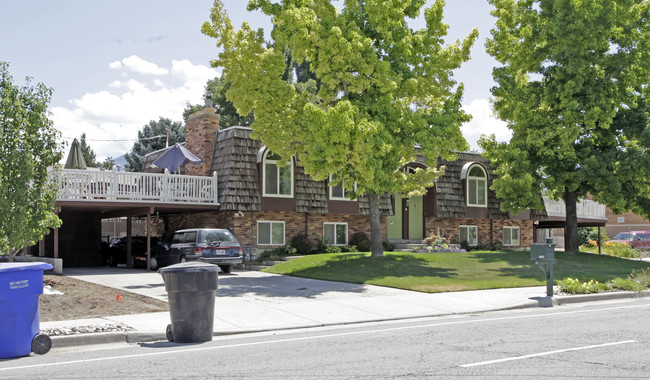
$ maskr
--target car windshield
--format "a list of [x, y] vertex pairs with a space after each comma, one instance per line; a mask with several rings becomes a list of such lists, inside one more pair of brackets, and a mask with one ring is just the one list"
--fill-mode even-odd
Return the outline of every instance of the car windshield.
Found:
[[632, 236], [632, 234], [628, 233], [618, 233], [614, 238], [614, 240], [631, 240]]
[[224, 230], [211, 230], [207, 231], [202, 231], [200, 241], [201, 243], [218, 242], [233, 242], [234, 238], [232, 234], [228, 231]]

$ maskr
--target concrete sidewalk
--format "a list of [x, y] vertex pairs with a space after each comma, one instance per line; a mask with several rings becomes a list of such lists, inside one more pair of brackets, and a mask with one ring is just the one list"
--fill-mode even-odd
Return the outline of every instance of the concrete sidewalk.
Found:
[[[315, 280], [250, 271], [233, 271], [233, 274], [219, 274], [214, 321], [214, 335], [299, 328], [414, 318], [552, 305], [551, 300], [545, 296], [546, 286], [428, 294], [369, 285], [364, 285]], [[41, 329], [122, 323], [134, 329], [134, 332], [120, 333], [85, 334], [53, 337], [55, 347], [119, 341], [138, 342], [164, 340], [166, 328], [170, 321], [169, 312], [111, 316], [101, 318], [41, 323]], [[162, 278], [158, 273], [118, 268], [72, 268], [64, 270], [67, 276], [167, 301], [167, 295]]]

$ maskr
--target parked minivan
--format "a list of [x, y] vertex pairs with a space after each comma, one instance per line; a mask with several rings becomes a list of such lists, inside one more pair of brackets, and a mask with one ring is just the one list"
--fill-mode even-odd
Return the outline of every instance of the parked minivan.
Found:
[[169, 248], [159, 253], [157, 257], [159, 266], [164, 266], [189, 261], [200, 261], [215, 264], [219, 266], [223, 272], [230, 273], [233, 265], [242, 263], [243, 259], [241, 246], [237, 240], [231, 232], [225, 229], [207, 228], [200, 228], [196, 229], [186, 229], [175, 231]]

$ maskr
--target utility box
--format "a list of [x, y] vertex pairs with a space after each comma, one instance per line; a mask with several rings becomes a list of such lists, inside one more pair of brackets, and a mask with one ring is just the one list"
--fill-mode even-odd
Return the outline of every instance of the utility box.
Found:
[[555, 253], [554, 244], [531, 244], [530, 249], [530, 259], [534, 261], [551, 261], [555, 260]]
[[555, 256], [555, 245], [553, 242], [552, 238], [546, 239], [546, 244], [531, 244], [530, 249], [530, 259], [544, 271], [546, 277], [547, 287], [547, 297], [553, 297], [553, 264], [557, 263]]

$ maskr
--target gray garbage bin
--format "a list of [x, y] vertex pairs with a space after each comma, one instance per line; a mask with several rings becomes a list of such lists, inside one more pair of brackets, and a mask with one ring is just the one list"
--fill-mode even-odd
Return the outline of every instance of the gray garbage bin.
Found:
[[162, 268], [158, 271], [162, 276], [168, 293], [171, 323], [167, 328], [167, 337], [170, 342], [185, 343], [204, 342], [212, 340], [215, 301], [219, 269], [217, 265], [199, 262], [186, 262]]

